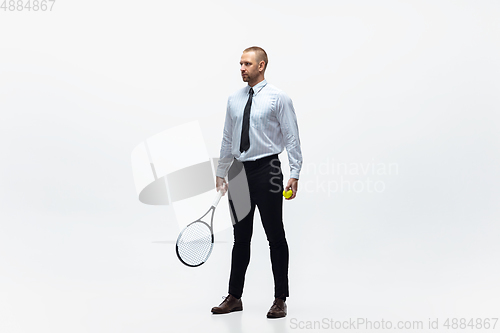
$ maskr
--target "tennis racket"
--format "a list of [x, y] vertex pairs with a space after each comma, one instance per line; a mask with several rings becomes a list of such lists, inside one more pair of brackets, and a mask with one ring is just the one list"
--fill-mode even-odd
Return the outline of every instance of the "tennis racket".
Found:
[[[176, 253], [180, 261], [184, 264], [190, 267], [196, 267], [201, 265], [207, 261], [212, 251], [214, 242], [213, 227], [213, 220], [215, 209], [219, 202], [222, 196], [222, 191], [218, 191], [210, 208], [202, 217], [186, 226], [179, 234], [176, 244]], [[211, 212], [211, 218], [210, 225], [202, 220], [205, 217]]]

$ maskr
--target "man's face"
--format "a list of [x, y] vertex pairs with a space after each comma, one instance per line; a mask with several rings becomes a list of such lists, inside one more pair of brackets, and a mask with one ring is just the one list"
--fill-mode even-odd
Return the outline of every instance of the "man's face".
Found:
[[259, 64], [257, 63], [256, 56], [255, 52], [244, 52], [241, 57], [240, 64], [240, 71], [244, 82], [254, 82], [259, 76]]

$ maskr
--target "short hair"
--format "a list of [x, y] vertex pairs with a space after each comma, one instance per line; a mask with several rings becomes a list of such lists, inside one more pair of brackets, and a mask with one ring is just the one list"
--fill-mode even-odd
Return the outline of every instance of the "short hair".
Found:
[[243, 53], [250, 52], [255, 52], [256, 56], [256, 61], [257, 59], [258, 64], [262, 61], [266, 62], [265, 63], [264, 70], [267, 68], [268, 60], [267, 54], [263, 48], [256, 46], [251, 46], [253, 47], [246, 48], [243, 52]]

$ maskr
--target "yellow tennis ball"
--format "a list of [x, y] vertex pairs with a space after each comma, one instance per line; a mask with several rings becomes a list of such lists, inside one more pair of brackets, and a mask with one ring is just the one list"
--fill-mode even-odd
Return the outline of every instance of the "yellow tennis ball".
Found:
[[291, 190], [287, 191], [283, 191], [283, 195], [286, 199], [290, 198], [293, 194], [293, 191]]

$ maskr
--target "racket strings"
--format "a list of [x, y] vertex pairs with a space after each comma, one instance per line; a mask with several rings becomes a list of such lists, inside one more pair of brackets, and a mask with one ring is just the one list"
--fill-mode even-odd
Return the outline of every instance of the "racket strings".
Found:
[[194, 266], [204, 263], [210, 255], [213, 243], [212, 242], [211, 230], [204, 222], [195, 222], [186, 228], [179, 237], [177, 244], [177, 247], [179, 256], [186, 264]]

